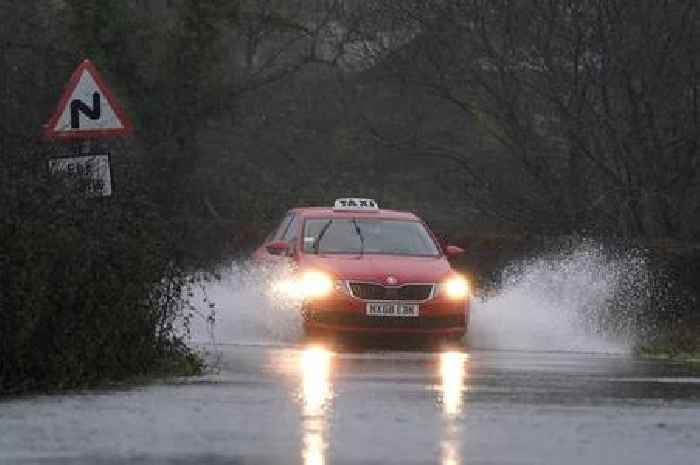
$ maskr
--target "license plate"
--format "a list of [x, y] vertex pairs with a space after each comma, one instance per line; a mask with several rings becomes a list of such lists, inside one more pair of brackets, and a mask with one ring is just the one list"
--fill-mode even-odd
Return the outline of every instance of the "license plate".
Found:
[[367, 303], [366, 310], [367, 316], [384, 317], [419, 317], [419, 304], [388, 303], [383, 302], [381, 303]]

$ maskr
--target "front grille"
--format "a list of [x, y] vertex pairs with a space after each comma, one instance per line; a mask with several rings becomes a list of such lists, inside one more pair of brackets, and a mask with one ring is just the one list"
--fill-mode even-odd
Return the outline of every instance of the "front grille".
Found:
[[369, 317], [361, 314], [349, 313], [323, 312], [307, 313], [308, 320], [316, 323], [334, 325], [349, 326], [363, 328], [381, 328], [414, 329], [447, 329], [451, 328], [464, 327], [466, 323], [466, 319], [464, 314], [456, 314], [440, 316], [423, 316], [416, 318], [388, 317]]
[[352, 295], [357, 298], [364, 300], [390, 300], [413, 301], [420, 301], [427, 300], [431, 295], [433, 289], [433, 285], [413, 284], [396, 287], [387, 287], [377, 284], [351, 282], [349, 285]]

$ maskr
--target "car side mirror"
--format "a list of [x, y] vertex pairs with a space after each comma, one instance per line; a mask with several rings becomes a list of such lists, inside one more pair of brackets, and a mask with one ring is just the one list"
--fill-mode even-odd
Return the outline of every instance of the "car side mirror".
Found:
[[290, 249], [289, 243], [284, 241], [276, 241], [266, 245], [266, 249], [270, 254], [275, 255], [284, 255], [288, 253]]
[[466, 251], [462, 248], [454, 245], [449, 245], [445, 248], [445, 252], [448, 258], [449, 257], [454, 257], [461, 254], [465, 252]]

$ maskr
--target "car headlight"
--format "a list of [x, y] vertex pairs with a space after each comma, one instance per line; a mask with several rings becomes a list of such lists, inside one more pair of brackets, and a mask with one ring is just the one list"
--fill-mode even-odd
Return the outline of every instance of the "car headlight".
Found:
[[326, 273], [315, 271], [308, 271], [302, 274], [301, 285], [303, 293], [305, 298], [317, 298], [324, 297], [331, 293], [334, 287], [333, 281]]
[[445, 282], [442, 283], [441, 288], [444, 294], [451, 300], [461, 300], [467, 298], [470, 293], [470, 287], [467, 279], [459, 275], [448, 278]]

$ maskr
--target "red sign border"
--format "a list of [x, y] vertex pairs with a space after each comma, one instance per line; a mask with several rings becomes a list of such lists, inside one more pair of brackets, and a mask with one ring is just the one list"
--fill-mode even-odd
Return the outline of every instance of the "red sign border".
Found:
[[[129, 133], [133, 130], [133, 126], [93, 63], [89, 59], [85, 59], [73, 73], [60, 100], [56, 111], [45, 126], [43, 134], [46, 139], [53, 140], [99, 139], [125, 135]], [[54, 130], [59, 119], [66, 109], [73, 94], [84, 72], [87, 72], [91, 74], [101, 92], [114, 111], [123, 128], [107, 129], [80, 129], [67, 131], [63, 132]]]

